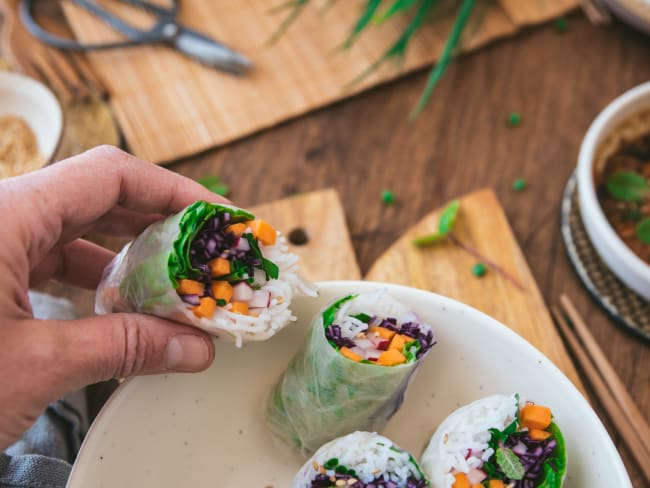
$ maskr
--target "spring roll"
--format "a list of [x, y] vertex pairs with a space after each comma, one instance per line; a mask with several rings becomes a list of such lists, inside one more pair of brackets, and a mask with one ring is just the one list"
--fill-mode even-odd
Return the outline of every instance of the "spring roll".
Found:
[[297, 256], [289, 252], [284, 237], [269, 224], [245, 210], [232, 206], [198, 201], [177, 214], [151, 225], [136, 239], [125, 246], [106, 269], [97, 291], [95, 307], [98, 314], [114, 312], [141, 312], [168, 318], [198, 327], [221, 338], [234, 340], [240, 347], [243, 341], [259, 341], [267, 339], [295, 318], [289, 307], [293, 297], [297, 292], [315, 295], [314, 290], [297, 276]]
[[414, 458], [386, 437], [371, 432], [355, 432], [336, 439], [321, 447], [296, 475], [291, 488], [338, 488], [343, 486], [350, 488], [428, 488], [429, 483]]
[[266, 404], [266, 417], [268, 425], [276, 438], [307, 455], [329, 440], [355, 430], [379, 431], [401, 405], [408, 385], [416, 370], [435, 343], [431, 326], [421, 321], [415, 313], [391, 297], [384, 291], [374, 293], [354, 294], [338, 299], [314, 318], [305, 343], [295, 356], [271, 393]]
[[554, 421], [550, 408], [522, 400], [516, 395], [495, 395], [474, 402], [460, 408], [447, 417], [438, 428], [422, 456], [422, 465], [434, 488], [453, 488], [475, 486], [494, 488], [561, 488], [565, 477], [567, 462], [565, 445], [561, 431]]

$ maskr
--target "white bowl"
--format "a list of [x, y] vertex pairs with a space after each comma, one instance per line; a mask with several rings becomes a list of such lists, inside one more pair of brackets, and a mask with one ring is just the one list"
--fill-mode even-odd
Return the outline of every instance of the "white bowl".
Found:
[[650, 300], [650, 266], [634, 253], [620, 238], [609, 223], [599, 203], [595, 190], [594, 173], [601, 168], [594, 168], [597, 152], [604, 139], [625, 120], [637, 113], [650, 109], [650, 81], [629, 90], [614, 100], [599, 114], [590, 127], [582, 143], [578, 159], [577, 174], [578, 194], [581, 216], [590, 239], [600, 256], [621, 281], [645, 299]]
[[292, 307], [299, 319], [266, 342], [245, 344], [243, 349], [236, 349], [233, 344], [217, 343], [215, 361], [211, 368], [200, 374], [175, 374], [134, 378], [124, 383], [106, 404], [91, 428], [80, 451], [67, 484], [68, 488], [103, 487], [174, 488], [184, 486], [231, 488], [271, 486], [285, 488], [305, 461], [274, 444], [262, 417], [264, 399], [302, 342], [311, 317], [334, 298], [353, 292], [368, 292], [384, 288], [393, 296], [419, 313], [423, 320], [433, 325], [438, 343], [423, 363], [409, 390], [402, 408], [390, 421], [383, 433], [418, 458], [439, 423], [459, 406], [491, 394], [519, 392], [526, 397], [550, 406], [565, 437], [568, 455], [567, 487], [631, 487], [631, 483], [617, 451], [602, 424], [583, 396], [549, 359], [511, 330], [484, 314], [461, 303], [435, 294], [407, 287], [367, 282], [322, 282], [318, 299], [296, 298]]
[[61, 137], [63, 125], [63, 119], [61, 107], [55, 95], [43, 84], [29, 77], [15, 73], [0, 70], [0, 116], [15, 115], [23, 118], [34, 132], [40, 153], [43, 158], [44, 163], [50, 162], [58, 146]]

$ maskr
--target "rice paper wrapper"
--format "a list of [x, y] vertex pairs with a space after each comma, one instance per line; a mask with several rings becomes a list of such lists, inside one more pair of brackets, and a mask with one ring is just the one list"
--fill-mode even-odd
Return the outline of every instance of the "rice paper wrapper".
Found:
[[[197, 317], [176, 292], [176, 285], [170, 276], [170, 256], [174, 250], [174, 244], [181, 234], [181, 222], [185, 214], [193, 211], [193, 204], [181, 212], [148, 226], [134, 241], [127, 244], [106, 268], [96, 293], [95, 310], [98, 315], [116, 312], [134, 312], [154, 315], [198, 327], [222, 339], [234, 341], [239, 345], [244, 341], [255, 341], [266, 340], [295, 318], [289, 308], [294, 293], [301, 293], [312, 296], [316, 295], [315, 288], [301, 279], [297, 273], [298, 257], [288, 251], [285, 238], [278, 232], [277, 243], [261, 251], [268, 258], [277, 259], [280, 270], [279, 278], [268, 281], [262, 288], [283, 299], [256, 317], [233, 313], [219, 307], [212, 319]], [[237, 212], [255, 218], [251, 213], [233, 206], [221, 204], [209, 204], [223, 211]]]
[[326, 442], [352, 431], [380, 431], [403, 403], [408, 385], [412, 380], [417, 369], [430, 350], [415, 362], [393, 366], [382, 366], [351, 361], [340, 354], [328, 341], [325, 334], [322, 314], [318, 314], [313, 320], [305, 342], [273, 389], [267, 401], [265, 414], [267, 423], [274, 436], [285, 444], [294, 448], [304, 455], [309, 455]]
[[350, 477], [369, 486], [389, 486], [395, 488], [419, 488], [428, 487], [429, 483], [413, 456], [399, 447], [386, 437], [370, 432], [355, 432], [333, 440], [319, 448], [315, 454], [306, 462], [293, 479], [292, 488], [310, 488], [314, 485], [323, 486], [323, 478], [333, 476], [337, 479], [332, 484], [338, 482], [340, 486], [357, 486], [356, 482], [349, 483]]

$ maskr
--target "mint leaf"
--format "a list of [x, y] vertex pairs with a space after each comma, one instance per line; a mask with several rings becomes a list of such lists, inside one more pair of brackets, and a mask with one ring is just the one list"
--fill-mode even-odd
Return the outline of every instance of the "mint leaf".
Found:
[[417, 361], [417, 354], [422, 348], [420, 341], [417, 339], [404, 345], [401, 352], [405, 356], [407, 364]]
[[609, 176], [606, 181], [606, 187], [609, 193], [616, 198], [628, 202], [642, 202], [650, 190], [650, 186], [646, 178], [637, 173], [631, 172], [619, 171]]
[[439, 233], [445, 235], [452, 231], [455, 224], [460, 206], [460, 200], [452, 200], [443, 210], [440, 219], [438, 229]]
[[636, 235], [643, 243], [650, 245], [650, 217], [647, 217], [638, 222], [635, 229]]
[[222, 182], [218, 176], [214, 175], [211, 175], [198, 179], [197, 182], [212, 192], [222, 196], [228, 196], [229, 192], [229, 188], [226, 184]]
[[511, 449], [501, 446], [496, 451], [496, 462], [508, 479], [515, 480], [522, 480], [525, 474], [525, 470], [523, 465], [518, 457]]

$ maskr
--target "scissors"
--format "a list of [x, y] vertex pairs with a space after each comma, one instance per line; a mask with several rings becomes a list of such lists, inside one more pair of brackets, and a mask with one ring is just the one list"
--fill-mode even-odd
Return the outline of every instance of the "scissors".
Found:
[[71, 2], [83, 8], [115, 30], [126, 36], [126, 40], [115, 42], [88, 44], [58, 36], [46, 30], [36, 22], [32, 13], [34, 8], [41, 0], [22, 0], [20, 6], [20, 18], [31, 34], [43, 42], [57, 48], [70, 50], [83, 51], [101, 50], [135, 46], [152, 43], [160, 43], [169, 45], [185, 55], [211, 67], [234, 74], [243, 74], [252, 67], [252, 63], [242, 54], [208, 36], [180, 24], [176, 19], [179, 8], [179, 0], [172, 0], [168, 8], [143, 0], [114, 0], [118, 2], [140, 8], [157, 18], [154, 25], [148, 30], [136, 28], [92, 0], [71, 0]]

